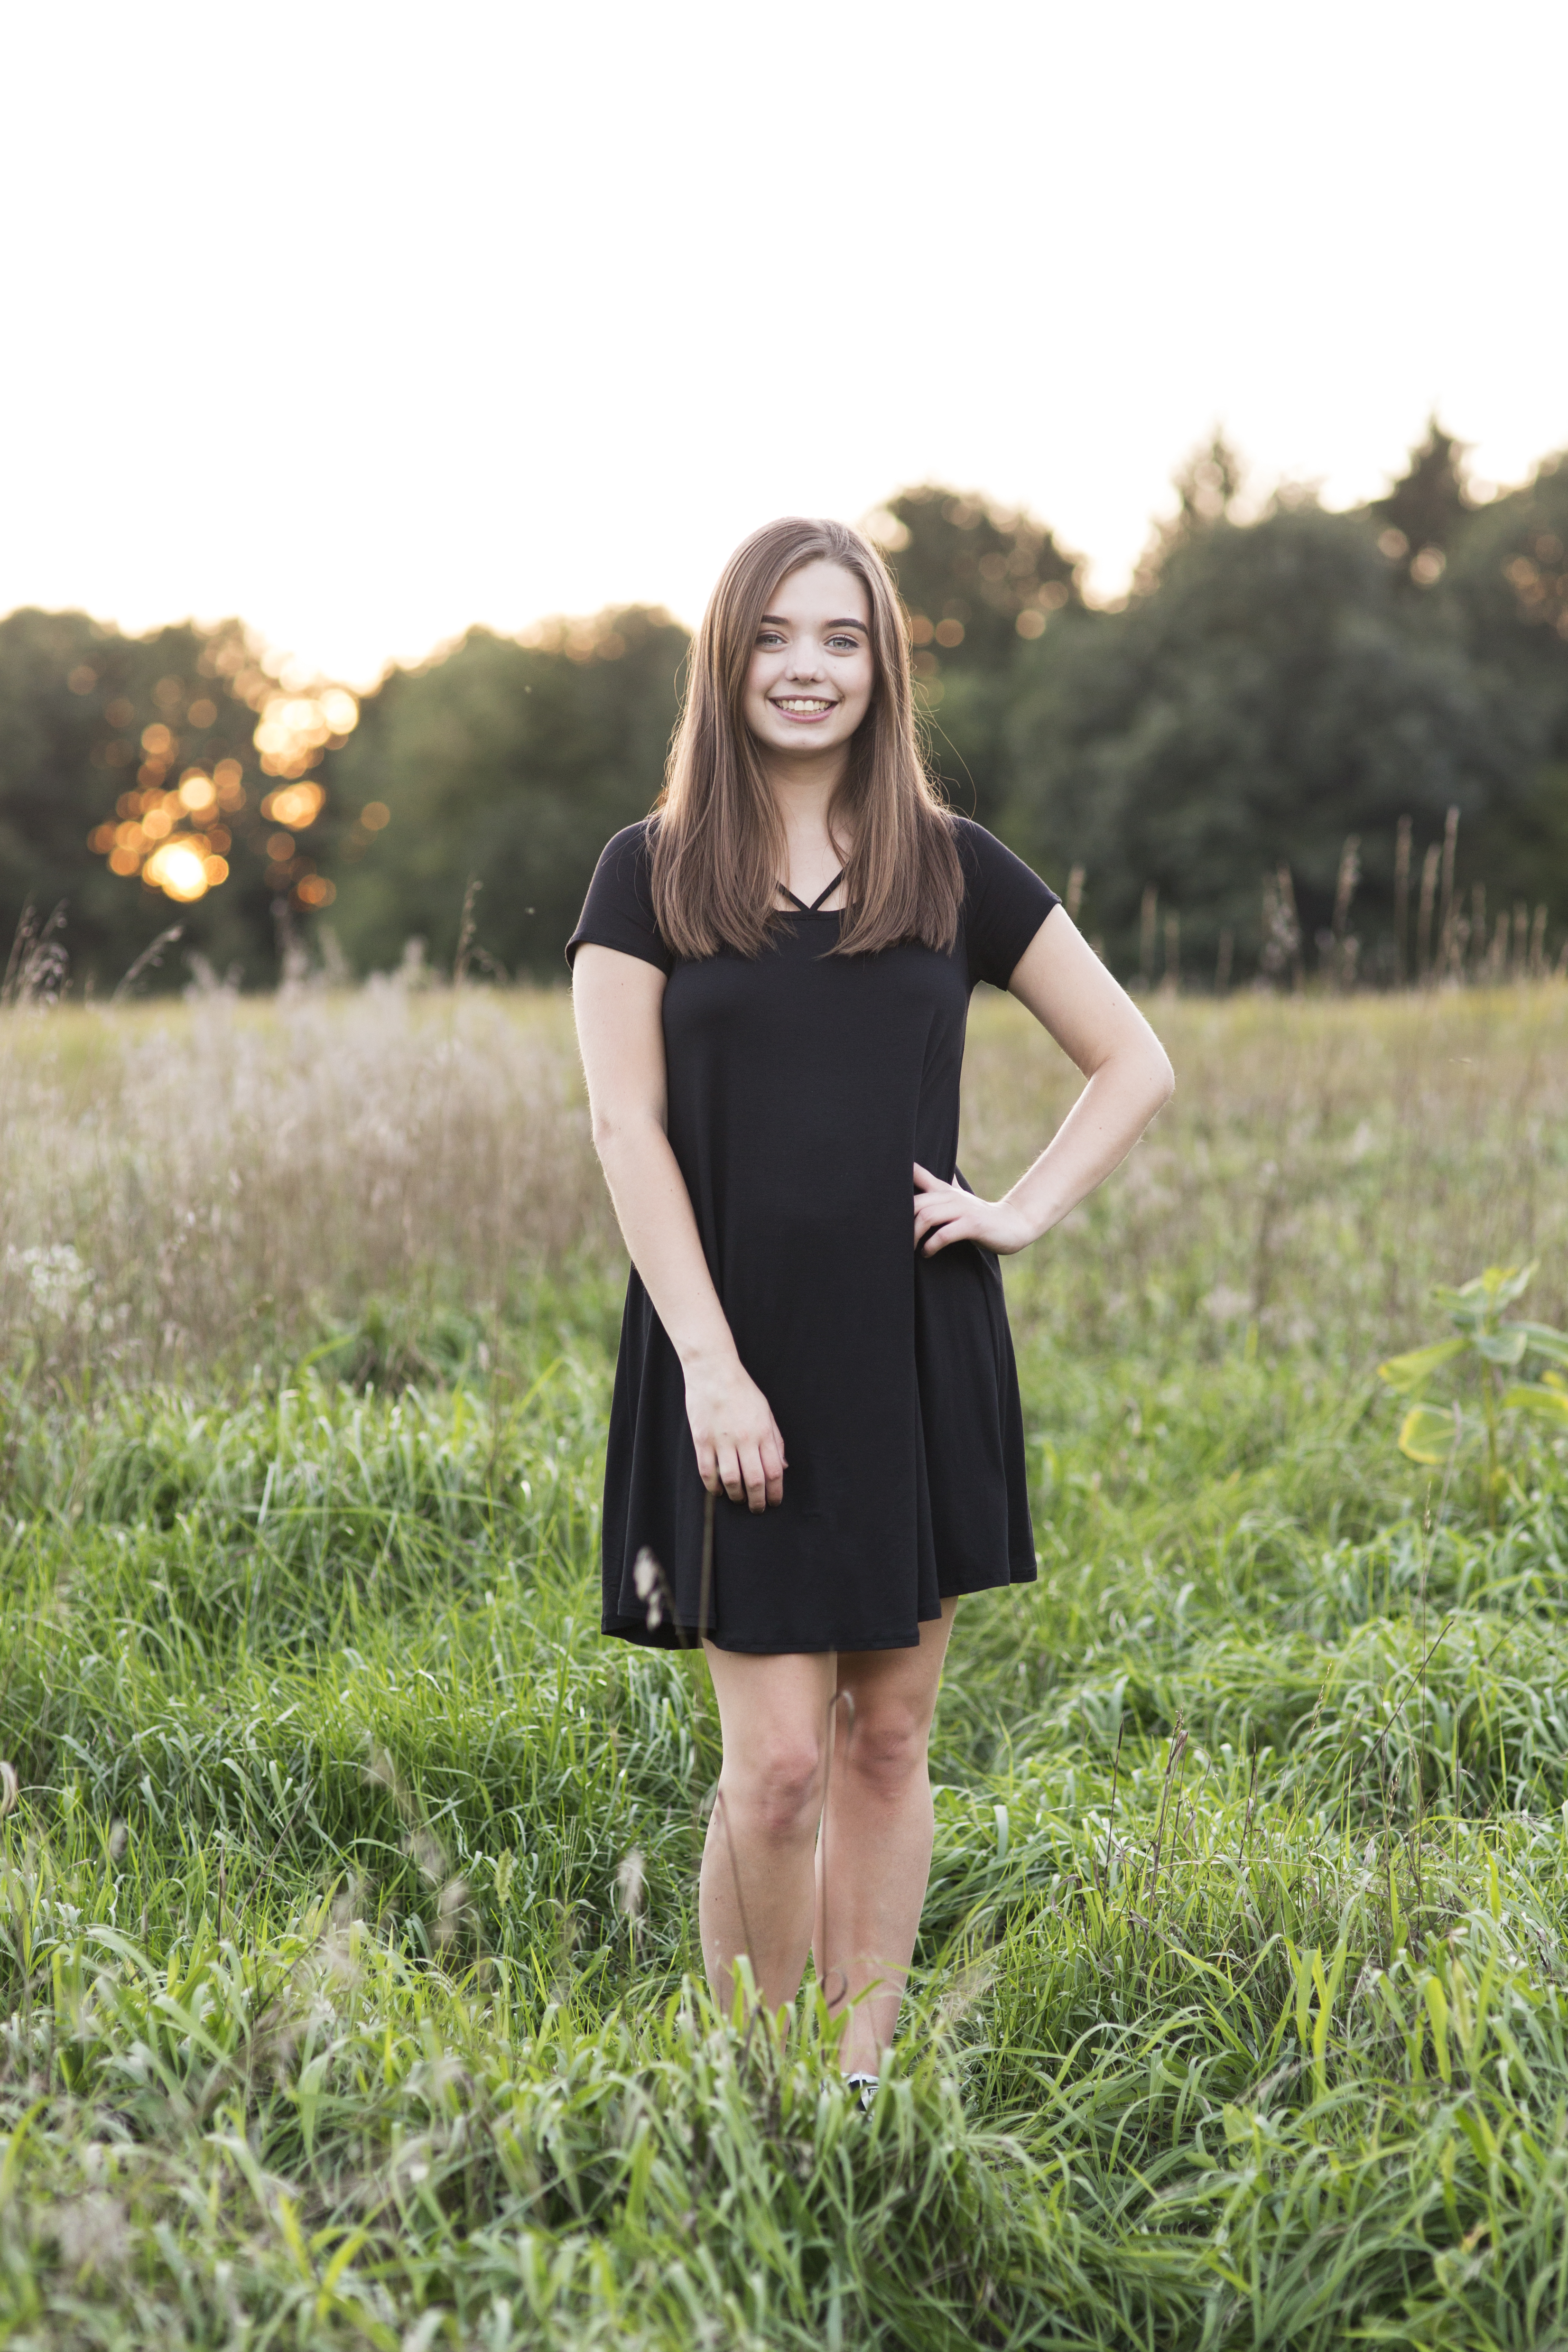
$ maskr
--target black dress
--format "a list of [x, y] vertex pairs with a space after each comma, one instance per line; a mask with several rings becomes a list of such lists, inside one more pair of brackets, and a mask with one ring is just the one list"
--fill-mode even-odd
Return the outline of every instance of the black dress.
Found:
[[[567, 956], [590, 942], [646, 960], [668, 975], [663, 1003], [669, 1138], [690, 1195], [709, 1268], [744, 1365], [767, 1397], [786, 1444], [784, 1501], [758, 1515], [719, 1496], [706, 1633], [722, 1648], [758, 1654], [913, 1647], [946, 1597], [1035, 1578], [1020, 1403], [998, 1258], [970, 1242], [918, 1258], [912, 1244], [913, 1162], [954, 1178], [967, 1010], [977, 980], [1004, 987], [1057, 897], [984, 828], [952, 817], [966, 887], [956, 941], [946, 955], [910, 942], [866, 957], [833, 958], [838, 912], [789, 912], [761, 955], [677, 960], [658, 933], [652, 905], [647, 823], [622, 830], [603, 850]], [[697, 1635], [705, 1509], [678, 1359], [634, 1269], [628, 1286], [610, 1426], [603, 1514], [603, 1631], [667, 1647]], [[632, 1571], [644, 1545], [661, 1563], [670, 1597], [653, 1630]]]

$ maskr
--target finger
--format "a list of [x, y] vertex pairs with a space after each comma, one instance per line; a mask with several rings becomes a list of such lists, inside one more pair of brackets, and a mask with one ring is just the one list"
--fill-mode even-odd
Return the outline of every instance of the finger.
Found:
[[705, 1489], [712, 1495], [719, 1490], [716, 1458], [713, 1445], [705, 1442], [697, 1444], [695, 1450], [700, 1479]]
[[724, 1492], [731, 1501], [739, 1502], [745, 1498], [745, 1483], [741, 1473], [737, 1453], [733, 1444], [726, 1444], [718, 1450], [718, 1472]]
[[741, 1452], [740, 1460], [748, 1509], [755, 1514], [761, 1514], [767, 1507], [767, 1475], [762, 1464], [759, 1446], [748, 1445]]
[[762, 1443], [759, 1452], [766, 1485], [766, 1502], [776, 1507], [782, 1502], [784, 1461], [776, 1429], [771, 1429]]
[[927, 1233], [963, 1216], [966, 1210], [956, 1202], [936, 1202], [927, 1195], [917, 1205], [915, 1214], [915, 1233], [917, 1243]]
[[917, 1187], [925, 1188], [939, 1185], [944, 1181], [937, 1178], [916, 1161], [913, 1166], [914, 1179]]

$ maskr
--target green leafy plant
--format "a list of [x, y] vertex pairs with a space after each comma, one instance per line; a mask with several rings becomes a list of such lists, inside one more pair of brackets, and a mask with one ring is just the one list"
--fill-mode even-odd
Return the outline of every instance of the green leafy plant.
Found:
[[[1409, 1459], [1428, 1465], [1445, 1465], [1467, 1445], [1484, 1444], [1489, 1501], [1496, 1495], [1506, 1416], [1520, 1414], [1544, 1421], [1568, 1436], [1568, 1380], [1557, 1370], [1546, 1369], [1539, 1381], [1510, 1380], [1531, 1355], [1548, 1360], [1548, 1366], [1568, 1365], [1568, 1333], [1538, 1322], [1504, 1319], [1504, 1310], [1522, 1296], [1536, 1270], [1534, 1262], [1523, 1267], [1492, 1267], [1458, 1288], [1437, 1286], [1433, 1294], [1455, 1327], [1455, 1336], [1388, 1360], [1379, 1367], [1379, 1376], [1396, 1392], [1413, 1400], [1398, 1431], [1398, 1447]], [[1425, 1400], [1430, 1383], [1450, 1367], [1473, 1372], [1479, 1407], [1454, 1400], [1445, 1406]]]

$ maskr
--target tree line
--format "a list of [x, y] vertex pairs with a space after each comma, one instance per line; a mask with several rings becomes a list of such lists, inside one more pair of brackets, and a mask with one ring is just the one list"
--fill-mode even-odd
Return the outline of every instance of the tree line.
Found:
[[[938, 485], [904, 490], [872, 519], [907, 605], [931, 761], [953, 803], [989, 825], [1055, 882], [1120, 973], [1225, 986], [1258, 976], [1287, 985], [1321, 971], [1341, 983], [1548, 967], [1568, 915], [1568, 461], [1545, 460], [1526, 486], [1484, 500], [1469, 486], [1460, 447], [1435, 423], [1386, 496], [1354, 512], [1330, 512], [1304, 488], [1246, 509], [1238, 460], [1218, 436], [1177, 477], [1178, 511], [1156, 532], [1125, 600], [1107, 610], [1085, 597], [1082, 562], [1037, 520]], [[17, 611], [0, 622], [0, 923], [57, 924], [76, 982], [107, 992], [176, 924], [151, 983], [185, 979], [187, 959], [266, 984], [293, 951], [361, 972], [396, 963], [413, 939], [433, 963], [553, 978], [601, 845], [653, 802], [677, 705], [687, 634], [663, 611], [637, 606], [504, 636], [482, 628], [361, 698], [272, 665], [238, 621], [127, 637], [83, 614]]]

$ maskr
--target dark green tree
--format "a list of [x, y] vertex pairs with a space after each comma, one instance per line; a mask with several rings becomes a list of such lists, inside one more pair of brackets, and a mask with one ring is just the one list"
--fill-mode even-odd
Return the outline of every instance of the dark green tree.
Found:
[[474, 628], [453, 651], [415, 668], [394, 670], [362, 705], [360, 727], [322, 765], [329, 793], [329, 872], [338, 892], [331, 918], [351, 962], [361, 971], [395, 963], [411, 936], [423, 939], [434, 962], [451, 964], [469, 878], [482, 886], [475, 908], [476, 940], [484, 955], [510, 972], [564, 978], [563, 952], [601, 845], [616, 829], [646, 814], [660, 789], [688, 636], [665, 613], [632, 608], [532, 631], [528, 643]]
[[1559, 918], [1568, 916], [1568, 457], [1543, 461], [1528, 485], [1487, 505], [1472, 508], [1450, 549], [1448, 565], [1433, 603], [1462, 635], [1472, 660], [1506, 700], [1527, 749], [1508, 793], [1493, 801], [1473, 829], [1470, 848], [1496, 904], [1547, 901]]
[[1262, 878], [1288, 864], [1307, 941], [1330, 925], [1343, 845], [1360, 835], [1362, 877], [1354, 919], [1371, 950], [1391, 920], [1396, 824], [1413, 818], [1418, 845], [1441, 836], [1447, 808], [1457, 803], [1469, 844], [1510, 803], [1530, 767], [1535, 734], [1498, 677], [1474, 659], [1456, 614], [1443, 601], [1408, 594], [1366, 516], [1333, 515], [1300, 498], [1245, 528], [1218, 517], [1174, 534], [1145, 591], [1119, 613], [1071, 614], [1027, 656], [1009, 722], [1013, 788], [1007, 814], [1008, 834], [1050, 874], [1086, 866], [1085, 919], [1124, 972], [1139, 967], [1145, 890], [1179, 915], [1185, 971], [1212, 970], [1221, 934], [1232, 933], [1239, 971], [1260, 950]]
[[902, 492], [870, 520], [872, 531], [885, 550], [911, 618], [915, 671], [928, 720], [931, 759], [956, 807], [988, 824], [997, 822], [1005, 789], [1005, 708], [1010, 677], [1020, 646], [1038, 641], [1058, 614], [1081, 604], [1082, 560], [1061, 550], [1050, 530], [1025, 513], [998, 509], [979, 498], [929, 485]]
[[[235, 964], [252, 984], [274, 977], [279, 918], [292, 898], [304, 918], [313, 861], [296, 843], [287, 858], [267, 854], [285, 838], [263, 814], [264, 797], [287, 777], [266, 775], [255, 740], [258, 712], [278, 690], [237, 621], [204, 631], [185, 623], [131, 638], [79, 613], [19, 609], [0, 621], [0, 925], [8, 941], [28, 903], [42, 919], [61, 904], [74, 984], [110, 990], [162, 930], [178, 922], [183, 937], [148, 984], [183, 981], [189, 954], [203, 954], [220, 971]], [[156, 886], [158, 872], [193, 878], [203, 895], [189, 902]], [[174, 844], [183, 854], [172, 868], [160, 866], [157, 853]], [[314, 754], [308, 746], [284, 766], [297, 773]]]
[[1472, 513], [1464, 465], [1465, 446], [1446, 432], [1435, 415], [1429, 421], [1426, 438], [1410, 454], [1406, 469], [1384, 498], [1371, 503], [1368, 511], [1378, 528], [1381, 547], [1390, 559], [1406, 565], [1416, 586], [1429, 586], [1439, 577], [1447, 557]]
[[1244, 463], [1217, 424], [1207, 443], [1194, 450], [1172, 478], [1178, 501], [1176, 515], [1155, 525], [1150, 542], [1134, 575], [1134, 595], [1147, 594], [1157, 583], [1161, 570], [1179, 545], [1215, 524], [1230, 520], [1244, 487]]

